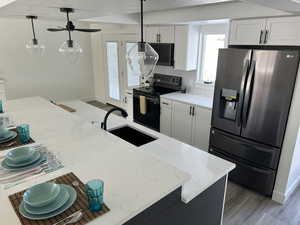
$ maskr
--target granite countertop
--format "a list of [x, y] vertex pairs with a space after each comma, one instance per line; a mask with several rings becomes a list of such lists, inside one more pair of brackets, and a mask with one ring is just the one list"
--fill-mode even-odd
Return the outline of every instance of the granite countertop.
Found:
[[186, 103], [199, 106], [204, 108], [211, 109], [212, 109], [213, 105], [213, 98], [200, 95], [184, 93], [180, 93], [176, 92], [175, 93], [171, 93], [163, 95], [161, 95], [161, 98], [167, 99], [180, 102]]

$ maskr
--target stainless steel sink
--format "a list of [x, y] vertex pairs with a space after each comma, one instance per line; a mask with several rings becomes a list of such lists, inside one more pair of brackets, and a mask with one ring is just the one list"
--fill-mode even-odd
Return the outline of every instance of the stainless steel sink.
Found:
[[127, 125], [125, 126], [109, 130], [109, 132], [116, 136], [138, 147], [139, 147], [146, 144], [156, 140], [158, 138], [155, 138], [138, 130]]

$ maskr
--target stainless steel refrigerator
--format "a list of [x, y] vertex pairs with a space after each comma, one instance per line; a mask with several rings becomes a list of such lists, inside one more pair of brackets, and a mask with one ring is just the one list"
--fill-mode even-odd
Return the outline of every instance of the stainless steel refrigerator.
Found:
[[299, 50], [263, 50], [247, 49], [229, 48], [219, 50], [219, 55], [213, 107], [209, 152], [220, 157], [236, 163], [236, 168], [229, 174], [229, 179], [235, 182], [268, 196], [272, 196], [283, 141], [299, 64]]

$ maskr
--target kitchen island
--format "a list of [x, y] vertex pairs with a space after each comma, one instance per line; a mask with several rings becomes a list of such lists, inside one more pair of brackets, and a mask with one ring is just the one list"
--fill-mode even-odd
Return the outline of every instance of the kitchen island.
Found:
[[57, 153], [65, 164], [65, 168], [54, 173], [28, 182], [6, 191], [1, 190], [0, 199], [0, 218], [7, 224], [20, 224], [8, 200], [8, 195], [56, 177], [71, 171], [75, 173], [83, 182], [96, 178], [104, 179], [105, 185], [105, 201], [111, 211], [88, 224], [120, 225], [153, 224], [175, 225], [192, 224], [221, 224], [223, 212], [224, 197], [226, 189], [227, 174], [234, 168], [233, 164], [175, 140], [114, 115], [109, 118], [108, 129], [120, 126], [128, 125], [156, 138], [156, 140], [140, 147], [135, 146], [115, 136], [109, 132], [100, 129], [96, 122], [93, 126], [90, 121], [102, 121], [106, 112], [83, 103], [74, 102], [68, 106], [76, 108], [78, 112], [74, 115], [63, 110], [43, 99], [37, 97], [8, 101], [7, 110], [16, 123], [30, 123], [32, 136], [36, 142], [44, 144], [52, 151]]

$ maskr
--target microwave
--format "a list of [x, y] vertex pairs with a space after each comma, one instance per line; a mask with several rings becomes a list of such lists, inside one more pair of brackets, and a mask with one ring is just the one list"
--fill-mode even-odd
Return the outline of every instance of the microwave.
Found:
[[157, 65], [168, 66], [174, 66], [174, 44], [172, 43], [150, 43], [150, 44], [154, 50], [158, 53], [159, 57], [159, 59], [157, 63]]

